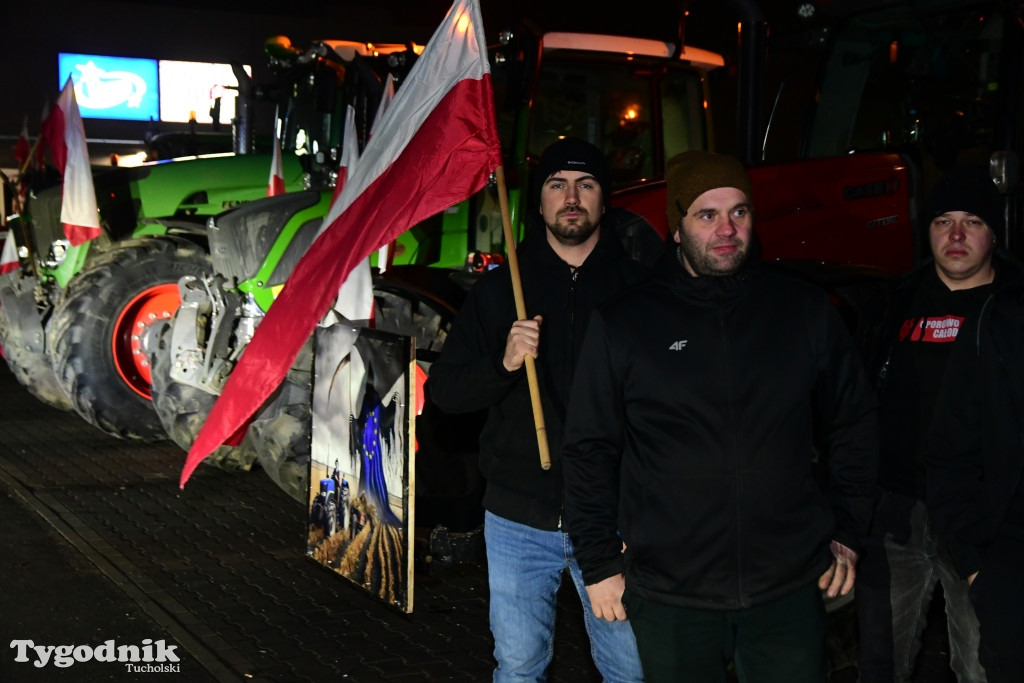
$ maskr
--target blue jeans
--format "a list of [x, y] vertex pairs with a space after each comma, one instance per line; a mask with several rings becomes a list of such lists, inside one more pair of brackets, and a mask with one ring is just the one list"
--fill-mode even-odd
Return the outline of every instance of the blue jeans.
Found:
[[643, 677], [634, 636], [629, 622], [609, 622], [598, 618], [593, 614], [569, 536], [561, 531], [542, 531], [486, 512], [484, 525], [490, 595], [490, 624], [495, 643], [494, 655], [497, 663], [493, 678], [496, 683], [511, 681], [545, 681], [547, 668], [553, 656], [557, 593], [561, 583], [563, 571], [567, 568], [581, 599], [585, 625], [590, 641], [592, 659], [606, 682], [642, 681]]
[[937, 583], [942, 582], [950, 648], [950, 665], [960, 683], [981, 683], [987, 679], [979, 660], [979, 633], [978, 620], [969, 599], [967, 582], [958, 577], [948, 552], [940, 545], [928, 518], [925, 504], [921, 501], [909, 502], [904, 499], [901, 504], [909, 513], [909, 538], [894, 540], [892, 532], [873, 532], [858, 568], [856, 595], [860, 625], [860, 645], [858, 663], [862, 683], [903, 682], [912, 681], [916, 661], [922, 645], [921, 637], [926, 626], [928, 608]]

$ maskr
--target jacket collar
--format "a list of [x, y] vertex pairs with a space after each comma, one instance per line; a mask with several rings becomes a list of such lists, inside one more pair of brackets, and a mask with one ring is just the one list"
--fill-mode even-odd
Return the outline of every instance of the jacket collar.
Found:
[[[564, 268], [571, 271], [571, 267], [554, 251], [547, 239], [547, 229], [540, 220], [536, 220], [528, 227], [526, 235], [519, 247], [519, 253], [546, 266]], [[625, 251], [613, 228], [605, 225], [603, 221], [600, 229], [598, 241], [584, 262], [576, 270], [587, 269], [620, 258], [625, 255]]]
[[655, 277], [670, 288], [674, 293], [687, 299], [712, 304], [717, 304], [735, 301], [748, 291], [750, 285], [764, 270], [761, 262], [759, 245], [754, 244], [743, 267], [735, 274], [724, 276], [692, 276], [682, 264], [682, 259], [678, 244], [671, 242], [665, 252], [655, 264]]

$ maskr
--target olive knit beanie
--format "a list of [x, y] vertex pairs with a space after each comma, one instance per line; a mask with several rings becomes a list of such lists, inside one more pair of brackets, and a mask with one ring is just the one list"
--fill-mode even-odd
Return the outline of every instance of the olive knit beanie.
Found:
[[666, 169], [667, 197], [667, 213], [669, 230], [673, 233], [679, 228], [681, 220], [695, 200], [706, 191], [723, 187], [732, 187], [740, 190], [752, 201], [752, 190], [750, 180], [741, 162], [734, 157], [700, 150], [692, 150], [677, 155], [669, 160]]

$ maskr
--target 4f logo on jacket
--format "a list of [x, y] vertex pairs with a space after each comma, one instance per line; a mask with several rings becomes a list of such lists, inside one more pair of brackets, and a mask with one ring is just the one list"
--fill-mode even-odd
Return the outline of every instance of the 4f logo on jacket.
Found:
[[685, 348], [687, 344], [687, 340], [679, 340], [674, 342], [669, 346], [669, 350], [677, 351], [681, 350]]
[[912, 318], [905, 320], [901, 326], [899, 334], [899, 342], [954, 342], [958, 332], [964, 320], [962, 316], [945, 315], [947, 316]]

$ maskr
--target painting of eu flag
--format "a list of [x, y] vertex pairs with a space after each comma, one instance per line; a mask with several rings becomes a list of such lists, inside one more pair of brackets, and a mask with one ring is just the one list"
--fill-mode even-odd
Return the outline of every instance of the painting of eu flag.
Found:
[[414, 490], [414, 410], [414, 351], [411, 338], [343, 323], [317, 329], [313, 396], [312, 439], [307, 554], [381, 600], [406, 612], [412, 612], [412, 542]]

